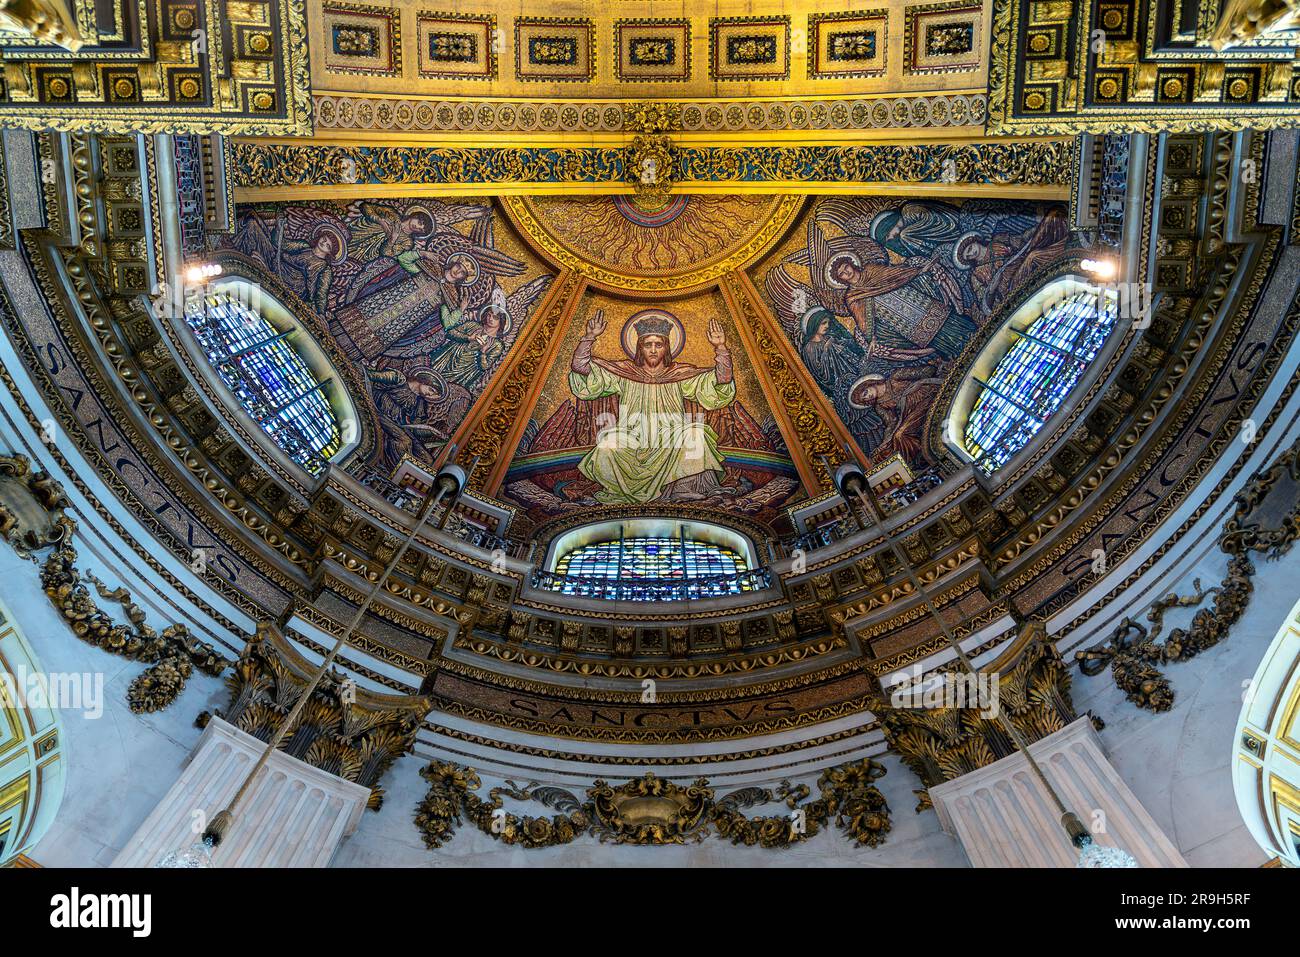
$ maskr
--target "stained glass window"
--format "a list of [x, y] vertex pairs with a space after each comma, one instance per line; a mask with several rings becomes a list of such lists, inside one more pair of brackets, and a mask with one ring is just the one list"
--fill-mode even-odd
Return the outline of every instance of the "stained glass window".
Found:
[[1117, 312], [1113, 298], [1101, 299], [1097, 293], [1084, 291], [1067, 296], [1024, 328], [1011, 327], [1018, 339], [985, 381], [979, 381], [981, 389], [968, 418], [964, 436], [965, 447], [984, 471], [992, 474], [1024, 447], [1064, 400], [1113, 329]]
[[[626, 537], [582, 545], [560, 557], [555, 565], [556, 588], [566, 594], [596, 594], [633, 600], [653, 600], [671, 597], [656, 591], [659, 587], [695, 583], [701, 586], [688, 597], [734, 594], [759, 588], [758, 578], [744, 574], [749, 570], [745, 557], [733, 550], [713, 543], [683, 538], [661, 537]], [[617, 587], [601, 589], [600, 582], [618, 583]], [[667, 589], [676, 595], [680, 588]]]
[[325, 461], [339, 450], [342, 440], [338, 422], [325, 391], [328, 380], [321, 382], [289, 341], [298, 330], [281, 331], [243, 301], [219, 289], [187, 299], [185, 315], [212, 365], [244, 408], [287, 455], [314, 474], [323, 470]]

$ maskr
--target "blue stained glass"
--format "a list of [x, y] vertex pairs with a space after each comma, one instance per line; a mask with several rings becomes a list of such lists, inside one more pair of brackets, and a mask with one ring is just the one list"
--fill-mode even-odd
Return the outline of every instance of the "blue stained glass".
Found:
[[[694, 540], [663, 537], [630, 537], [622, 539], [581, 545], [561, 557], [556, 564], [555, 574], [574, 578], [632, 582], [659, 582], [722, 578], [739, 575], [749, 570], [745, 558], [733, 550], [711, 543]], [[727, 583], [726, 591], [730, 593], [753, 589], [754, 584], [746, 579]], [[582, 588], [582, 582], [572, 581], [564, 584], [561, 590], [571, 595]]]
[[1106, 300], [1100, 309], [1098, 295], [1084, 291], [1068, 297], [1046, 311], [1026, 329], [1016, 329], [1020, 337], [994, 369], [977, 398], [969, 416], [964, 437], [966, 448], [983, 470], [991, 474], [1020, 451], [1063, 402], [1115, 326], [1116, 312], [1114, 300]]
[[238, 300], [216, 292], [188, 300], [185, 315], [216, 371], [239, 402], [283, 451], [311, 472], [320, 472], [324, 461], [337, 452], [341, 444], [341, 435], [335, 415], [321, 383], [287, 339], [289, 334], [279, 332], [270, 322]]

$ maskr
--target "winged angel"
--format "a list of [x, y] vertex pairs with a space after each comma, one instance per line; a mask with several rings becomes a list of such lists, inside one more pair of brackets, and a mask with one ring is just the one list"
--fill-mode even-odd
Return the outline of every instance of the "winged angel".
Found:
[[[765, 286], [784, 327], [798, 346], [807, 367], [866, 451], [876, 454], [911, 451], [914, 444], [903, 433], [912, 431], [935, 389], [939, 364], [958, 355], [977, 327], [965, 309], [967, 297], [951, 263], [952, 244], [963, 234], [957, 208], [947, 204], [920, 202], [882, 209], [878, 201], [830, 200], [821, 204], [807, 225], [807, 245], [766, 274]], [[909, 383], [905, 390], [890, 387], [899, 380]]]

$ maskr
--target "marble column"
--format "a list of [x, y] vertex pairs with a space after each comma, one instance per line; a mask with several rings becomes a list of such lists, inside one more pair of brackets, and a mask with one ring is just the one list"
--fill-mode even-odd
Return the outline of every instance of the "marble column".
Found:
[[[1059, 814], [1022, 754], [1018, 753], [930, 789], [931, 797], [944, 830], [958, 837], [974, 867], [1074, 867], [1078, 855], [1059, 822]], [[1122, 847], [1144, 867], [1187, 867], [1185, 860], [1107, 760], [1090, 720], [1085, 717], [1029, 746], [1032, 753], [1064, 802], [1092, 832], [1097, 844]]]
[[[279, 752], [275, 752], [246, 796], [222, 842], [211, 854], [214, 867], [325, 867], [344, 838], [355, 829], [371, 792], [367, 789]], [[176, 782], [130, 838], [110, 866], [117, 867], [151, 867], [171, 851], [187, 848], [198, 840], [195, 821], [205, 824], [228, 803], [262, 752], [266, 744], [214, 716]]]

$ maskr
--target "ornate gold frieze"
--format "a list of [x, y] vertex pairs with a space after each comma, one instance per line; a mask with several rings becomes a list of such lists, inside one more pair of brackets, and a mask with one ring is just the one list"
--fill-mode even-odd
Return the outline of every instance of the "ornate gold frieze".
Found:
[[[635, 171], [629, 168], [627, 149], [616, 146], [439, 146], [271, 142], [241, 140], [234, 142], [235, 184], [246, 198], [291, 198], [305, 189], [346, 195], [416, 187], [466, 192], [573, 185], [630, 191]], [[940, 191], [1005, 195], [1006, 188], [1040, 187], [1043, 194], [1066, 190], [1070, 181], [1069, 149], [1064, 140], [923, 144], [897, 143], [718, 146], [677, 145], [671, 179], [679, 191], [757, 188], [810, 192], [838, 184], [925, 187]]]
[[[714, 834], [736, 845], [782, 848], [802, 843], [835, 823], [856, 846], [878, 847], [892, 827], [888, 805], [874, 782], [886, 773], [886, 768], [869, 758], [826, 770], [818, 780], [819, 798], [809, 802], [810, 787], [782, 781], [775, 791], [756, 787], [741, 788], [718, 799], [706, 778], [684, 786], [648, 773], [615, 787], [599, 779], [586, 792], [586, 801], [559, 787], [508, 783], [490, 790], [487, 802], [474, 793], [482, 784], [475, 770], [436, 760], [420, 771], [431, 787], [416, 811], [415, 823], [429, 849], [442, 847], [465, 821], [503, 843], [530, 848], [560, 846], [589, 834], [603, 843], [663, 846], [696, 843]], [[558, 812], [550, 817], [519, 816], [505, 809], [505, 797], [520, 802], [535, 802]], [[751, 817], [744, 810], [777, 802], [786, 804], [786, 814]]]

